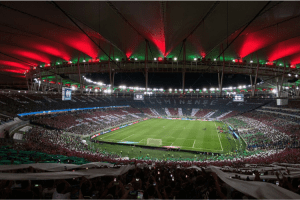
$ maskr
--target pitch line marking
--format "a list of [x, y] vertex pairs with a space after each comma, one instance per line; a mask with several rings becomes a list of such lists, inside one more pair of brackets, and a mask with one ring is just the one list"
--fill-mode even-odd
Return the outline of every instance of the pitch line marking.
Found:
[[197, 140], [194, 140], [193, 147], [191, 148], [194, 148], [195, 142]]
[[220, 138], [216, 125], [215, 121], [214, 123], [216, 128], [216, 130], [219, 140], [221, 147], [222, 151], [223, 151], [222, 142], [221, 144]]
[[[105, 137], [114, 135], [115, 134], [118, 132], [119, 133], [125, 130], [116, 130], [118, 131], [113, 131], [113, 133], [109, 132], [103, 135], [101, 138], [102, 139]], [[99, 137], [99, 136], [98, 135], [98, 137]]]
[[[210, 149], [204, 148], [193, 148], [196, 149], [201, 149], [207, 151], [214, 151], [217, 152], [215, 151], [221, 152], [221, 150]], [[190, 148], [192, 147], [181, 146], [182, 149], [183, 147], [186, 148]]]
[[122, 141], [125, 139], [130, 137], [134, 135], [134, 134], [131, 135], [121, 140]]
[[146, 139], [143, 139], [138, 142], [140, 143], [144, 140]]

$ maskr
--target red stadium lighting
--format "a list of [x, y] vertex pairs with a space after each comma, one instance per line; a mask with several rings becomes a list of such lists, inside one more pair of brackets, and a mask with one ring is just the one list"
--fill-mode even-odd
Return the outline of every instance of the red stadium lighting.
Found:
[[163, 61], [163, 58], [162, 57], [158, 57], [158, 61]]

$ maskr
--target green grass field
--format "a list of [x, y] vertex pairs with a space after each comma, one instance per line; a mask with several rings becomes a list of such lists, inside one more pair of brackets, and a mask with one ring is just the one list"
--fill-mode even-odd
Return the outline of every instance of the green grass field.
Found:
[[[217, 126], [224, 127], [223, 122], [205, 121], [194, 121], [159, 119], [151, 119], [112, 132], [94, 138], [97, 140], [117, 143], [122, 142], [135, 142], [136, 145], [142, 145], [147, 146], [147, 139], [149, 138], [162, 140], [162, 146], [179, 146], [183, 150], [206, 152], [220, 153], [222, 154], [231, 152], [238, 149], [244, 148], [244, 146], [240, 140], [234, 139], [232, 135], [227, 133], [218, 133]], [[122, 146], [117, 148], [121, 149]]]

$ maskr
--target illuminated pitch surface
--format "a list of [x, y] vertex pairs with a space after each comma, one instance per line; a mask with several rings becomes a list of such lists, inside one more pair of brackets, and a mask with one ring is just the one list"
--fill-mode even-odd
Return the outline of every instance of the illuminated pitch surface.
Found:
[[[162, 139], [162, 146], [178, 146], [185, 150], [197, 151], [206, 152], [225, 153], [230, 152], [236, 150], [239, 145], [237, 141], [229, 134], [222, 133], [218, 133], [217, 128], [219, 126], [223, 127], [223, 123], [219, 122], [209, 121], [199, 121], [179, 120], [157, 119], [152, 119], [145, 121], [102, 135], [95, 138], [96, 140], [103, 141], [118, 143], [119, 142], [133, 142], [137, 145], [142, 145], [147, 146], [147, 138]], [[227, 140], [229, 136], [232, 140]]]

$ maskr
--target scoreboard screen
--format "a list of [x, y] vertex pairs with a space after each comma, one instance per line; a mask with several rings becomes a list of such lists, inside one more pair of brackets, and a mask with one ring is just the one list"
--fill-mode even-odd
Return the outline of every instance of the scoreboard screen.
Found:
[[244, 95], [242, 94], [236, 94], [238, 95], [234, 95], [233, 101], [236, 102], [244, 102]]
[[63, 87], [62, 90], [62, 98], [63, 102], [65, 100], [71, 100], [71, 98], [72, 90], [69, 88], [67, 88]]
[[144, 94], [140, 94], [139, 92], [139, 94], [137, 93], [135, 94], [134, 95], [134, 100], [144, 100]]

